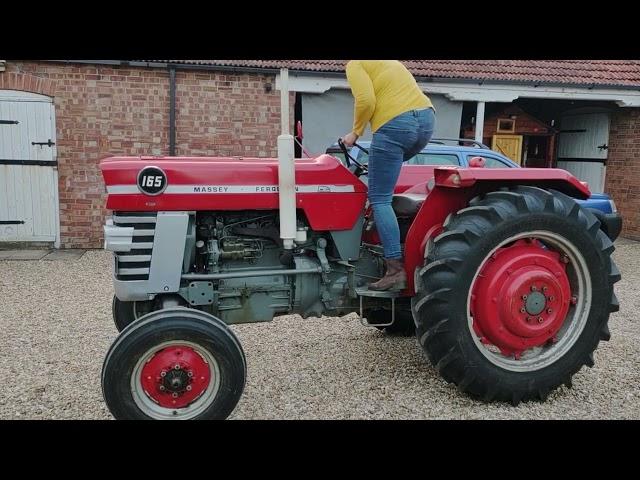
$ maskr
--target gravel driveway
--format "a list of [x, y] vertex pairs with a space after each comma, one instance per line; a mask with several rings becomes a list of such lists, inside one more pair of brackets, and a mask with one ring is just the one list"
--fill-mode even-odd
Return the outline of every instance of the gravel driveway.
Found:
[[[611, 341], [602, 343], [596, 352], [594, 369], [583, 368], [575, 377], [572, 390], [563, 387], [552, 394], [546, 403], [528, 403], [515, 407], [503, 404], [486, 405], [469, 399], [443, 380], [424, 358], [415, 338], [389, 337], [375, 330], [362, 327], [354, 314], [340, 318], [304, 319], [295, 315], [279, 317], [271, 323], [233, 326], [241, 341], [248, 361], [248, 381], [242, 398], [231, 419], [563, 419], [640, 419], [640, 291], [640, 243], [622, 240], [617, 243], [615, 258], [622, 273], [622, 281], [615, 286], [622, 309], [610, 319]], [[0, 391], [0, 419], [111, 419], [102, 398], [100, 387], [100, 373], [104, 355], [117, 333], [111, 319], [111, 254], [104, 251], [89, 251], [78, 259], [22, 261], [0, 259], [0, 369], [5, 380]]]

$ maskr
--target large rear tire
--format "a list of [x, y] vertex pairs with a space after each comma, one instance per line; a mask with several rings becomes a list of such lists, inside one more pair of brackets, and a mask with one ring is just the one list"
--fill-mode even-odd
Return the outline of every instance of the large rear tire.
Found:
[[204, 312], [182, 307], [173, 307], [144, 315], [120, 334], [110, 348], [104, 361], [102, 373], [102, 390], [107, 407], [116, 419], [225, 419], [232, 413], [243, 391], [246, 377], [246, 362], [243, 351], [237, 338], [224, 322]]
[[570, 387], [572, 376], [584, 365], [593, 366], [593, 354], [600, 340], [609, 340], [608, 320], [610, 312], [619, 310], [613, 286], [621, 277], [610, 256], [615, 247], [602, 231], [598, 220], [569, 197], [557, 191], [519, 186], [475, 197], [468, 207], [450, 216], [445, 222], [442, 233], [427, 245], [427, 256], [424, 266], [416, 272], [417, 295], [411, 300], [419, 341], [429, 359], [444, 378], [472, 397], [514, 403], [534, 399], [545, 400], [549, 393], [564, 383]]

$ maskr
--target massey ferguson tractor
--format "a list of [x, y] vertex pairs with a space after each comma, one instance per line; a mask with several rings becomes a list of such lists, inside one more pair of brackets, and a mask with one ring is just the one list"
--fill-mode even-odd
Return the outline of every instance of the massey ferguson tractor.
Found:
[[244, 389], [247, 366], [243, 350], [229, 324], [270, 321], [275, 316], [294, 313], [307, 317], [337, 317], [356, 311], [365, 325], [392, 332], [415, 334], [429, 361], [445, 380], [474, 398], [487, 402], [545, 401], [549, 393], [563, 384], [570, 386], [572, 377], [583, 365], [594, 366], [593, 354], [601, 340], [609, 340], [608, 319], [619, 308], [613, 286], [621, 276], [611, 257], [614, 247], [595, 216], [574, 201], [590, 197], [588, 187], [563, 169], [504, 169], [437, 167], [392, 200], [401, 228], [407, 278], [406, 289], [399, 292], [369, 291], [366, 285], [383, 275], [382, 250], [367, 201], [366, 166], [351, 162], [348, 167], [329, 154], [294, 161], [294, 138], [289, 133], [287, 71], [280, 74], [282, 133], [278, 138], [278, 158], [111, 157], [100, 163], [108, 194], [106, 207], [114, 212], [104, 228], [106, 249], [114, 252], [114, 320], [120, 333], [107, 352], [102, 371], [102, 387], [106, 404], [116, 419], [224, 419], [232, 413]]

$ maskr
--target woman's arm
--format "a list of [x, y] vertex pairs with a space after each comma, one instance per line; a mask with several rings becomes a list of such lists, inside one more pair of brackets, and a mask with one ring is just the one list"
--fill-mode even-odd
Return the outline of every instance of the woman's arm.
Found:
[[355, 60], [348, 63], [346, 67], [346, 74], [355, 102], [353, 131], [359, 138], [363, 134], [365, 129], [371, 118], [375, 109], [376, 101], [373, 85], [367, 73], [362, 66], [360, 61]]

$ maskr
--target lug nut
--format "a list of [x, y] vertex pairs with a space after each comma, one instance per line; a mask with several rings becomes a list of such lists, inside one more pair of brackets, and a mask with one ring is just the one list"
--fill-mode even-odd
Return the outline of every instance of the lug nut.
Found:
[[165, 377], [166, 375], [166, 371], [163, 371], [160, 373], [161, 377]]
[[527, 295], [522, 295], [522, 300], [526, 300], [528, 298]]
[[534, 285], [532, 285], [530, 289], [531, 289], [532, 292], [536, 292], [537, 291], [537, 287]]
[[178, 364], [177, 363], [174, 367], [175, 370], [179, 370], [180, 369], [180, 365]]
[[543, 323], [543, 317], [539, 316], [537, 320], [538, 320], [538, 323]]
[[542, 289], [543, 292], [547, 292], [548, 288], [547, 286], [543, 286]]
[[191, 391], [192, 390], [192, 386], [191, 385], [187, 385], [186, 388], [187, 391]]
[[521, 314], [522, 313], [526, 313], [524, 312], [526, 311], [524, 307], [520, 309]]
[[193, 373], [194, 372], [190, 371], [187, 373], [188, 377], [193, 377]]
[[162, 385], [160, 385], [159, 389], [162, 391], [166, 390], [164, 389], [166, 388]]
[[555, 299], [555, 297], [553, 296], [551, 296], [547, 299], [550, 301], [554, 301]]
[[527, 322], [531, 322], [532, 318], [531, 320], [531, 317], [527, 316], [526, 319]]
[[179, 397], [178, 396], [178, 393], [174, 393], [176, 392], [172, 393], [172, 397], [175, 398]]
[[550, 314], [552, 313], [552, 309], [550, 307], [548, 310], [547, 308], [547, 313]]

